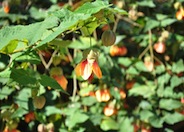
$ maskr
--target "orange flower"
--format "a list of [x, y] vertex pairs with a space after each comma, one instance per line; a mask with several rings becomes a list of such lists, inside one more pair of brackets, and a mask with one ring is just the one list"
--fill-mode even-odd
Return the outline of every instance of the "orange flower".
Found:
[[60, 75], [53, 75], [52, 77], [54, 78], [65, 91], [67, 90], [67, 86], [68, 82], [64, 75], [58, 76]]
[[55, 79], [62, 88], [66, 91], [67, 90], [67, 86], [68, 82], [64, 75], [63, 76], [63, 72], [61, 68], [59, 67], [53, 67], [50, 71], [50, 76]]
[[98, 102], [105, 102], [109, 101], [111, 97], [110, 92], [108, 89], [100, 89], [96, 91], [95, 94], [96, 98]]
[[89, 80], [90, 78], [90, 81], [92, 76], [93, 78], [93, 72], [99, 79], [102, 78], [102, 73], [100, 67], [98, 66], [97, 59], [98, 54], [92, 50], [90, 50], [90, 51], [87, 55], [87, 57], [83, 57], [85, 58], [76, 66], [75, 71], [77, 76], [81, 76], [84, 80]]
[[25, 117], [25, 122], [29, 123], [31, 121], [35, 119], [35, 117], [34, 112], [30, 112], [26, 114]]
[[10, 9], [9, 2], [7, 1], [3, 1], [2, 5], [5, 13], [9, 13]]

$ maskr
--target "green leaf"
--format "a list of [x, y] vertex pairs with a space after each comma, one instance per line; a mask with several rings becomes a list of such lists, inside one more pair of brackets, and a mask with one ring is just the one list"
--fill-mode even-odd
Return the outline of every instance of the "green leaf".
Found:
[[142, 1], [136, 3], [140, 6], [154, 8], [156, 6], [153, 2], [152, 0], [146, 0]]
[[89, 117], [92, 122], [95, 126], [98, 125], [102, 124], [101, 123], [102, 118], [103, 120], [103, 115], [97, 112], [98, 113], [92, 113]]
[[164, 87], [162, 92], [161, 90], [161, 92], [164, 98], [165, 97], [168, 98], [166, 97], [173, 98], [174, 94], [173, 88], [171, 87], [166, 87], [164, 90]]
[[178, 86], [183, 82], [182, 79], [175, 75], [173, 76], [172, 76], [170, 81], [171, 83], [171, 87], [173, 88]]
[[8, 45], [4, 47], [1, 51], [1, 52], [9, 54], [14, 52], [13, 51], [17, 48], [17, 46], [19, 41], [17, 40], [12, 40], [7, 44]]
[[15, 97], [15, 103], [17, 103], [19, 107], [24, 108], [25, 110], [29, 110], [28, 109], [29, 102], [28, 104], [29, 99], [31, 96], [31, 89], [29, 88], [25, 88], [21, 90], [18, 94], [19, 95]]
[[53, 45], [61, 47], [67, 47], [73, 42], [70, 40], [65, 40], [59, 39], [55, 39], [51, 41], [50, 44]]
[[163, 118], [155, 116], [151, 117], [149, 119], [150, 124], [154, 127], [157, 128], [162, 128], [163, 126], [164, 121]]
[[0, 72], [0, 80], [3, 78], [10, 78], [11, 72], [10, 68], [6, 68], [5, 70]]
[[51, 41], [63, 32], [70, 29], [75, 26], [82, 21], [86, 20], [91, 17], [91, 15], [96, 13], [102, 9], [103, 9], [109, 6], [107, 2], [100, 1], [96, 1], [94, 2], [88, 2], [79, 7], [75, 12], [72, 12], [66, 9], [62, 9], [58, 11], [51, 13], [54, 15], [60, 18], [62, 21], [59, 26], [55, 29], [53, 33], [48, 36], [38, 44], [38, 47], [43, 45], [43, 44], [47, 43]]
[[96, 1], [94, 2], [87, 2], [81, 6], [77, 9], [76, 8], [75, 13], [80, 13], [91, 14], [89, 15], [96, 13], [102, 9], [106, 8], [111, 5], [108, 4], [108, 1]]
[[166, 123], [171, 124], [169, 125], [174, 125], [174, 124], [184, 120], [184, 116], [181, 114], [177, 112], [171, 113], [167, 113], [169, 112], [165, 113], [164, 119]]
[[169, 87], [169, 86], [165, 88], [164, 89], [162, 92], [163, 97], [167, 98], [171, 98], [176, 99], [180, 98], [184, 95], [183, 94], [182, 92], [175, 92], [173, 89], [173, 87]]
[[82, 104], [86, 106], [91, 106], [96, 103], [97, 103], [97, 101], [95, 97], [88, 96], [90, 97], [83, 97], [82, 100]]
[[[0, 43], [1, 43], [0, 47], [0, 51], [4, 48], [8, 46], [9, 48], [9, 46], [7, 45], [12, 44], [12, 39], [14, 43], [15, 41], [13, 40], [19, 41], [23, 41], [24, 43], [25, 39], [28, 44], [28, 46], [30, 46], [34, 44], [39, 40], [40, 40], [45, 31], [54, 27], [57, 27], [58, 25], [58, 18], [57, 18], [53, 16], [51, 17], [49, 17], [46, 19], [44, 21], [33, 24], [32, 24], [25, 26], [20, 25], [16, 26], [9, 27], [5, 27], [0, 30]], [[26, 45], [25, 47], [22, 48], [26, 48]], [[35, 32], [36, 30], [36, 34]]]
[[180, 107], [181, 107], [181, 102], [173, 99], [161, 99], [159, 102], [159, 107], [163, 109], [170, 110], [176, 109]]
[[173, 23], [177, 21], [176, 19], [168, 18], [161, 21], [161, 27], [165, 27], [172, 24]]
[[71, 43], [68, 47], [68, 48], [77, 49], [85, 49], [89, 48], [90, 44], [90, 40], [92, 44], [92, 45], [96, 44], [96, 40], [93, 38], [91, 38], [91, 41], [89, 37], [80, 37], [79, 40], [76, 40]]
[[8, 97], [14, 90], [14, 89], [7, 87], [9, 86], [5, 86], [1, 88], [0, 91], [0, 100], [2, 100]]
[[15, 81], [22, 85], [26, 85], [25, 86], [29, 84], [36, 84], [37, 81], [35, 77], [36, 75], [36, 73], [30, 70], [18, 69], [16, 69], [12, 68], [11, 71], [12, 71], [10, 77]]
[[131, 119], [127, 117], [125, 117], [121, 119], [120, 126], [120, 131], [123, 132], [133, 132], [134, 130]]
[[78, 111], [77, 111], [66, 120], [66, 124], [69, 128], [73, 128], [75, 126], [80, 123], [84, 123], [89, 117], [85, 114]]
[[133, 88], [129, 90], [129, 95], [132, 96], [130, 95], [139, 96], [143, 96], [144, 98], [148, 98], [155, 94], [155, 92], [156, 86], [154, 85], [137, 85], [139, 86], [134, 86]]
[[157, 21], [158, 19], [160, 21], [165, 19], [168, 18], [168, 15], [160, 14], [156, 14]]
[[88, 24], [84, 26], [80, 29], [82, 33], [83, 36], [90, 36], [99, 25], [100, 24], [96, 22], [98, 21], [93, 21]]
[[39, 64], [41, 61], [38, 55], [35, 51], [27, 51], [25, 52], [20, 52], [16, 54], [13, 54], [12, 56], [13, 60], [15, 57], [15, 61], [20, 62], [30, 62], [32, 64]]
[[[81, 6], [74, 12], [72, 12], [66, 9], [62, 9], [58, 11], [51, 13], [50, 17], [46, 18], [44, 21], [33, 24], [31, 24], [27, 26], [21, 26], [7, 27], [3, 28], [0, 32], [0, 36], [1, 40], [0, 41], [1, 45], [0, 46], [0, 50], [2, 50], [2, 48], [6, 47], [10, 41], [15, 40], [22, 41], [26, 39], [29, 47], [39, 41], [38, 45], [36, 47], [42, 46], [42, 45], [51, 41], [63, 32], [67, 30], [69, 30], [73, 28], [79, 23], [82, 21], [86, 20], [91, 17], [92, 14], [96, 13], [102, 9], [107, 7], [109, 6], [108, 2], [99, 1], [95, 1], [90, 3], [88, 2]], [[58, 17], [62, 20], [59, 25], [59, 21]], [[23, 49], [27, 47], [23, 47]], [[36, 35], [35, 33], [36, 30]]]
[[115, 8], [111, 8], [111, 9], [114, 13], [118, 13], [122, 15], [128, 15], [127, 11], [124, 10], [120, 8], [116, 7]]
[[160, 74], [165, 72], [165, 66], [163, 65], [158, 65], [160, 66], [156, 66], [155, 72], [157, 73], [155, 74]]
[[68, 106], [70, 107], [67, 107], [63, 109], [62, 108], [62, 113], [68, 116], [75, 114], [75, 112], [79, 110], [81, 107], [81, 103], [76, 102], [74, 103], [70, 103], [72, 104]]
[[143, 71], [144, 72], [148, 71], [143, 62], [141, 61], [139, 61], [135, 63], [135, 65], [136, 69], [140, 71], [141, 73]]
[[49, 14], [46, 12], [49, 12], [45, 10], [41, 10], [33, 6], [31, 6], [31, 8], [29, 10], [30, 16], [35, 19], [40, 20], [46, 18], [46, 16]]
[[150, 110], [152, 109], [152, 107], [150, 103], [148, 101], [142, 100], [140, 104], [139, 105], [140, 108]]
[[163, 85], [168, 83], [170, 81], [171, 75], [167, 73], [164, 74], [158, 77], [158, 85], [163, 86]]
[[160, 23], [161, 22], [157, 22], [159, 21], [153, 19], [147, 18], [145, 27], [144, 28], [144, 32], [148, 32], [147, 31], [157, 27], [159, 27]]
[[122, 65], [127, 67], [131, 65], [132, 62], [130, 58], [126, 57], [120, 57], [122, 58], [118, 58], [117, 62], [118, 64], [122, 64]]
[[138, 75], [139, 73], [137, 69], [133, 66], [130, 66], [126, 71], [127, 74]]
[[154, 115], [151, 111], [147, 110], [142, 110], [140, 113], [140, 119], [145, 122], [148, 122], [150, 117], [153, 117]]
[[28, 114], [28, 111], [21, 107], [20, 107], [14, 112], [13, 113], [11, 116], [11, 118], [19, 118], [23, 117], [23, 114], [24, 116], [27, 112]]
[[61, 109], [57, 108], [54, 106], [46, 106], [45, 110], [45, 114], [48, 116], [52, 115], [53, 114], [62, 114]]
[[172, 129], [166, 128], [165, 127], [164, 132], [174, 132]]
[[184, 64], [182, 59], [181, 59], [175, 63], [173, 63], [172, 68], [172, 72], [177, 73], [183, 72], [184, 70]]
[[57, 82], [57, 81], [50, 77], [46, 75], [42, 75], [40, 76], [41, 78], [39, 81], [41, 84], [42, 85], [46, 87], [48, 87], [48, 86], [52, 88], [62, 92], [66, 94], [69, 94], [67, 92], [63, 90], [63, 89]]
[[107, 118], [103, 120], [102, 121], [100, 125], [100, 128], [105, 131], [112, 130], [118, 130], [118, 126], [119, 127], [116, 121], [111, 118]]

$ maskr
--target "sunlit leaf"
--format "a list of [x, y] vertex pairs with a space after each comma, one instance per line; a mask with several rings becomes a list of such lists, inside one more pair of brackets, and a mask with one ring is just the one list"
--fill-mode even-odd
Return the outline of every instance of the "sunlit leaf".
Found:
[[178, 76], [172, 76], [171, 79], [171, 87], [173, 88], [179, 85], [183, 82]]
[[157, 27], [160, 25], [160, 21], [159, 23], [158, 21], [153, 19], [147, 18], [146, 24], [144, 28], [144, 31], [147, 32], [147, 31]]
[[175, 113], [164, 113], [164, 118], [165, 122], [172, 125], [176, 123], [184, 120], [184, 116], [181, 114], [177, 112], [173, 112]]
[[101, 129], [105, 131], [112, 130], [117, 130], [119, 126], [118, 125], [115, 120], [114, 120], [111, 118], [107, 118], [103, 120], [102, 121], [100, 125]]
[[8, 86], [5, 86], [1, 88], [0, 91], [0, 100], [2, 100], [8, 97], [14, 90], [13, 88], [9, 88]]
[[[33, 24], [32, 24], [25, 26], [20, 25], [11, 27], [5, 27], [0, 30], [0, 43], [1, 43], [0, 47], [0, 51], [4, 48], [8, 46], [12, 40], [24, 41], [26, 38], [28, 45], [29, 46], [35, 44], [42, 36], [44, 32], [48, 29], [58, 26], [58, 18], [57, 18], [53, 16], [51, 17], [49, 17], [46, 19], [44, 21]], [[36, 34], [35, 32], [36, 30]], [[24, 48], [26, 48], [25, 46]]]
[[109, 5], [107, 1], [97, 1], [90, 3], [91, 2], [87, 2], [80, 7], [74, 12], [77, 13], [83, 13], [90, 14], [90, 15], [95, 13], [99, 11], [104, 8], [108, 7]]
[[148, 110], [152, 109], [152, 107], [150, 103], [148, 101], [142, 100], [140, 104], [138, 105], [143, 109], [148, 109]]
[[129, 90], [129, 94], [131, 95], [138, 96], [143, 96], [144, 98], [148, 98], [155, 94], [155, 90], [156, 86], [152, 85], [137, 85], [139, 86], [134, 86], [133, 88]]
[[45, 114], [48, 116], [52, 115], [53, 114], [62, 114], [61, 109], [57, 108], [54, 106], [46, 106], [45, 110]]
[[18, 118], [19, 116], [19, 118], [23, 117], [23, 114], [24, 116], [27, 112], [28, 114], [28, 111], [21, 107], [19, 107], [11, 116], [11, 118]]
[[120, 131], [125, 132], [126, 131], [131, 132], [135, 131], [134, 130], [131, 119], [127, 117], [125, 117], [121, 119], [120, 126]]
[[89, 97], [91, 96], [87, 97], [83, 97], [82, 102], [82, 104], [86, 106], [90, 106], [96, 103], [97, 103], [97, 101], [95, 97]]
[[159, 103], [159, 107], [163, 109], [170, 110], [172, 110], [180, 107], [181, 105], [180, 101], [175, 100], [171, 99], [161, 99]]
[[127, 67], [130, 66], [130, 65], [132, 62], [130, 58], [124, 57], [120, 57], [122, 58], [118, 58], [118, 63], [123, 65]]
[[128, 13], [124, 10], [117, 7], [111, 9], [116, 13], [118, 13], [124, 15], [128, 15]]
[[143, 62], [141, 61], [139, 61], [135, 63], [135, 67], [141, 72], [143, 71], [144, 72], [148, 71]]
[[69, 128], [73, 128], [75, 126], [79, 123], [82, 123], [86, 121], [89, 117], [85, 114], [78, 111], [76, 111], [75, 114], [72, 115], [67, 119], [66, 124]]
[[172, 72], [177, 73], [183, 72], [184, 70], [184, 64], [182, 59], [181, 59], [175, 63], [173, 63], [172, 68]]
[[162, 128], [163, 126], [164, 119], [160, 117], [156, 116], [153, 116], [149, 118], [149, 121], [152, 126], [156, 128]]
[[144, 121], [148, 122], [150, 117], [154, 116], [153, 112], [152, 112], [148, 110], [142, 110], [140, 113], [140, 119]]
[[172, 24], [173, 23], [177, 21], [176, 19], [168, 18], [161, 21], [161, 26], [164, 27], [165, 27]]
[[29, 106], [29, 102], [28, 104], [29, 99], [31, 96], [31, 89], [27, 88], [25, 88], [21, 90], [15, 98], [15, 104], [16, 102], [18, 106], [26, 110], [28, 110]]
[[142, 1], [136, 3], [140, 6], [143, 6], [153, 8], [156, 6], [153, 2], [154, 1], [149, 0], [146, 0]]
[[126, 70], [127, 75], [128, 74], [138, 75], [140, 73], [138, 71], [135, 67], [131, 66]]

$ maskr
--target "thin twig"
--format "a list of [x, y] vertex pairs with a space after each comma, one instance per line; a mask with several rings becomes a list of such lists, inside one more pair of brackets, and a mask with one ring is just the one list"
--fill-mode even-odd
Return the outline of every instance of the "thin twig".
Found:
[[162, 64], [164, 66], [165, 66], [163, 62], [155, 56], [154, 55], [154, 59], [158, 62]]
[[118, 15], [115, 16], [117, 17], [114, 23], [113, 30], [113, 32], [116, 32], [117, 26], [120, 19], [120, 16]]
[[58, 50], [56, 50], [58, 49], [54, 50], [54, 52], [53, 52], [51, 57], [48, 63], [47, 64], [46, 70], [47, 68], [48, 70], [53, 61], [53, 57], [57, 54]]
[[93, 36], [96, 41], [98, 39], [97, 36], [96, 28], [93, 33]]
[[41, 52], [38, 53], [38, 54], [41, 60], [41, 61], [45, 68], [46, 70], [47, 64], [44, 58], [43, 57]]
[[[75, 97], [77, 92], [77, 81], [76, 74], [74, 74], [73, 77], [73, 90], [72, 97], [72, 101], [75, 101]], [[74, 58], [76, 57], [76, 49], [74, 49], [73, 59]], [[74, 66], [75, 66], [75, 65], [74, 64]]]
[[138, 58], [141, 59], [142, 59], [142, 58], [146, 53], [149, 49], [149, 46], [147, 46], [144, 50], [139, 56]]
[[121, 16], [120, 19], [121, 19], [133, 25], [133, 26], [142, 27], [141, 25], [137, 23], [126, 17]]
[[59, 50], [55, 50], [52, 54], [52, 55], [48, 63], [47, 64], [43, 56], [42, 55], [40, 51], [39, 54], [38, 54], [40, 58], [42, 63], [47, 71], [52, 63], [53, 59], [53, 58], [56, 54], [58, 51]]
[[154, 56], [152, 44], [152, 34], [151, 30], [148, 31], [149, 35], [149, 47], [151, 58], [152, 63], [154, 60]]

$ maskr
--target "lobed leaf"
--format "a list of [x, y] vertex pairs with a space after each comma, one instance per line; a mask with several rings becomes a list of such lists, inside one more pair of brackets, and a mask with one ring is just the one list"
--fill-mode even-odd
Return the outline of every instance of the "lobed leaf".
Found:
[[163, 109], [170, 110], [172, 110], [180, 107], [181, 105], [180, 101], [179, 101], [172, 99], [161, 99], [159, 103], [159, 107]]

